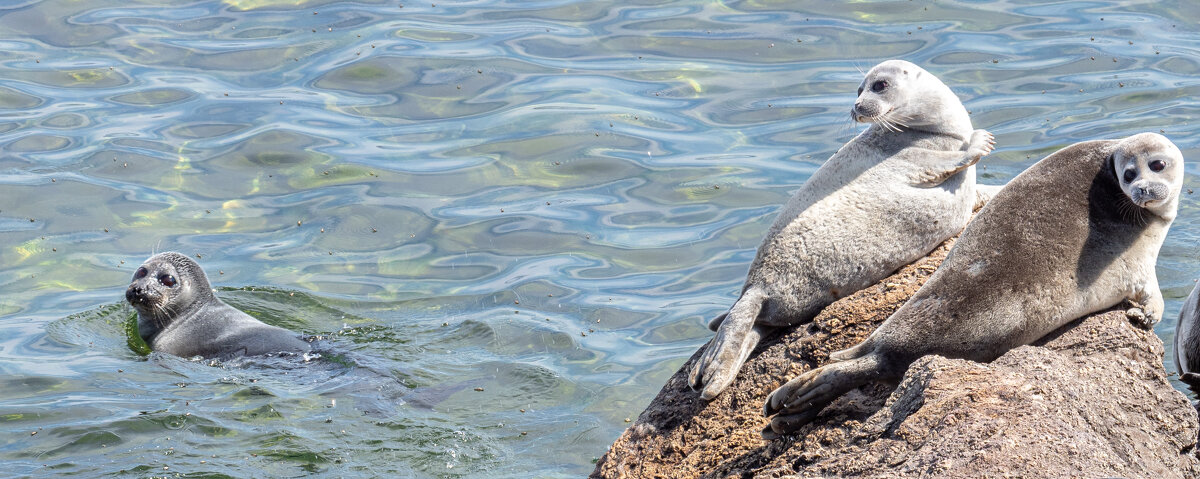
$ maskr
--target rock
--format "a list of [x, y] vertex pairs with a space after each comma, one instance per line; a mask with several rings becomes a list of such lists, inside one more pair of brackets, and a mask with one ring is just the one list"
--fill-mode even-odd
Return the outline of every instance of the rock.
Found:
[[1133, 327], [1123, 313], [1115, 309], [1072, 322], [1033, 345], [1016, 348], [988, 364], [929, 355], [913, 363], [898, 385], [869, 385], [835, 400], [812, 424], [780, 440], [765, 442], [758, 433], [767, 422], [761, 413], [765, 396], [788, 379], [826, 362], [829, 353], [857, 344], [919, 288], [949, 251], [952, 239], [925, 258], [881, 282], [830, 305], [811, 324], [762, 342], [730, 388], [707, 404], [688, 388], [686, 374], [699, 353], [681, 367], [650, 405], [599, 461], [591, 477], [962, 477], [1200, 477], [1200, 464], [1195, 455], [1198, 416], [1185, 397], [1167, 382], [1161, 340], [1151, 332]]

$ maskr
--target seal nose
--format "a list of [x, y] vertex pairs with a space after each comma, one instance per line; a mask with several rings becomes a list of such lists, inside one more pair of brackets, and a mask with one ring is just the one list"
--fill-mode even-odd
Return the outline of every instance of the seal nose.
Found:
[[144, 302], [144, 298], [136, 287], [130, 286], [125, 293], [125, 297], [127, 301], [131, 304], [135, 304], [139, 303]]

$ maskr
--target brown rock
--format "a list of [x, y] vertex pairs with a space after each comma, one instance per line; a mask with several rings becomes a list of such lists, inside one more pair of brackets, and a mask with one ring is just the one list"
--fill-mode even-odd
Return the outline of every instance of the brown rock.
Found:
[[1019, 347], [988, 364], [931, 356], [915, 361], [898, 386], [874, 385], [850, 392], [832, 403], [813, 423], [778, 441], [762, 441], [759, 432], [767, 423], [761, 411], [766, 396], [783, 382], [827, 361], [829, 353], [857, 344], [919, 288], [948, 252], [952, 239], [927, 257], [871, 287], [831, 304], [809, 325], [762, 342], [733, 384], [712, 402], [704, 403], [687, 385], [687, 373], [697, 353], [669, 380], [657, 397], [601, 459], [591, 477], [955, 477], [1200, 477], [1200, 462], [1196, 460], [1197, 414], [1183, 394], [1171, 388], [1162, 365], [1162, 343], [1153, 333], [1133, 327], [1120, 311], [1110, 311], [1073, 322], [1031, 346]]

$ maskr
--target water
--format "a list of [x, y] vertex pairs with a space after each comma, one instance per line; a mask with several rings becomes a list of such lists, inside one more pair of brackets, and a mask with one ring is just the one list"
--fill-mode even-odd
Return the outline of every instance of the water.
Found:
[[[759, 241], [780, 205], [830, 154], [860, 130], [847, 117], [862, 70], [894, 56], [922, 64], [961, 95], [977, 126], [995, 132], [999, 149], [981, 162], [981, 182], [1002, 183], [1048, 153], [1076, 141], [1162, 130], [1192, 160], [1200, 151], [1192, 116], [1200, 110], [1199, 7], [1189, 2], [879, 2], [444, 2], [428, 3], [235, 0], [157, 5], [147, 1], [9, 2], [0, 7], [0, 432], [0, 459], [8, 476], [264, 476], [575, 477], [583, 475], [689, 355], [711, 336], [704, 324], [732, 303]], [[321, 337], [322, 357], [311, 362], [256, 359], [224, 364], [137, 353], [126, 332], [132, 313], [120, 300], [133, 268], [152, 253], [168, 249], [198, 257], [225, 300], [271, 323]], [[1157, 266], [1169, 317], [1157, 329], [1170, 348], [1175, 317], [1199, 270], [1197, 195], [1186, 194]], [[1185, 188], [1198, 187], [1195, 162], [1188, 164]]]

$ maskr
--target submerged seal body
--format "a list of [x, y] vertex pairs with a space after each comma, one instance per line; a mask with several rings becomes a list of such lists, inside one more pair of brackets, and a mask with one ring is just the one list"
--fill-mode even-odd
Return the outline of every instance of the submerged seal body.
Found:
[[706, 400], [715, 397], [731, 383], [761, 337], [772, 329], [805, 323], [833, 301], [870, 285], [924, 255], [963, 229], [975, 207], [986, 195], [976, 189], [974, 164], [994, 148], [991, 134], [973, 129], [967, 112], [953, 92], [934, 76], [908, 61], [890, 60], [873, 67], [863, 81], [851, 114], [855, 121], [873, 123], [869, 128], [841, 148], [814, 173], [784, 207], [760, 245], [738, 300], [727, 312], [709, 323], [716, 334], [690, 372], [690, 383]]
[[125, 294], [127, 300], [138, 312], [138, 333], [151, 349], [184, 357], [226, 358], [284, 352], [304, 353], [310, 351], [310, 345], [288, 330], [266, 324], [220, 301], [214, 294], [206, 276], [198, 264], [183, 254], [164, 252], [151, 257], [137, 269]]
[[831, 363], [803, 374], [770, 393], [764, 408], [766, 415], [778, 414], [763, 432], [767, 439], [794, 430], [811, 421], [822, 408], [847, 391], [872, 381], [898, 379], [913, 361], [927, 354], [989, 362], [1012, 348], [1032, 342], [1077, 318], [1117, 305], [1126, 299], [1135, 305], [1126, 314], [1146, 329], [1161, 317], [1164, 305], [1155, 274], [1156, 257], [1176, 213], [1184, 172], [1182, 154], [1167, 138], [1147, 132], [1121, 140], [1090, 141], [1071, 145], [1043, 159], [1012, 180], [974, 217], [941, 265], [919, 291], [859, 345], [830, 355]]

